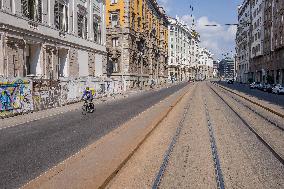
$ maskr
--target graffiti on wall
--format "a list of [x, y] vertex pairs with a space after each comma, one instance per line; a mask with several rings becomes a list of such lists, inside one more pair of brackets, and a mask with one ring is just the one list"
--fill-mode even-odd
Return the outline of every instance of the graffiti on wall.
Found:
[[29, 80], [19, 79], [10, 79], [12, 80], [6, 79], [0, 79], [0, 106], [1, 116], [11, 113], [19, 113], [28, 111], [33, 109], [31, 83]]
[[87, 87], [96, 91], [96, 95], [95, 98], [98, 98], [105, 95], [112, 94], [114, 91], [114, 85], [112, 81], [107, 81], [96, 79], [72, 79], [74, 80], [61, 81], [60, 86], [61, 84], [61, 94], [62, 102], [61, 100], [62, 105], [78, 101], [81, 99], [83, 92], [86, 88]]
[[4, 117], [9, 116], [15, 114], [41, 110], [60, 106], [80, 101], [84, 90], [88, 87], [95, 90], [96, 94], [95, 98], [105, 97], [106, 96], [121, 93], [128, 81], [124, 81], [124, 83], [120, 80], [107, 79], [95, 78], [83, 78], [69, 79], [71, 78], [61, 79], [60, 81], [40, 79], [10, 78], [0, 78], [0, 117]]
[[45, 80], [41, 79], [39, 80], [34, 80], [33, 83], [33, 93], [34, 109], [36, 110], [40, 110], [47, 109], [60, 106], [61, 98], [61, 90], [60, 83], [59, 81], [49, 80]]

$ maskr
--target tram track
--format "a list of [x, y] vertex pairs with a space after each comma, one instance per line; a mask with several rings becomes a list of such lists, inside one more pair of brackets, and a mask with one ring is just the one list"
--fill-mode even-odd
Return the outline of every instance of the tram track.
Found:
[[232, 90], [220, 85], [221, 84], [214, 83], [216, 82], [211, 82], [213, 85], [218, 87], [224, 90], [241, 98], [259, 107], [260, 108], [261, 108], [279, 117], [284, 119], [284, 114], [281, 113], [271, 108], [265, 106], [255, 101], [250, 99], [247, 97], [237, 93], [233, 91]]
[[[191, 105], [191, 103], [192, 97], [190, 101], [189, 101], [184, 109], [185, 110], [181, 119], [179, 123], [175, 133], [168, 147], [166, 152], [165, 152], [163, 160], [158, 172], [155, 178], [154, 182], [152, 186], [152, 189], [158, 189], [160, 185], [165, 172], [168, 165], [169, 160], [171, 156], [171, 154], [178, 140], [182, 130], [184, 127], [185, 120], [187, 115], [188, 115], [188, 111]], [[195, 88], [192, 92], [193, 95], [194, 93], [196, 89]]]
[[219, 156], [217, 148], [216, 140], [215, 139], [214, 129], [212, 125], [211, 117], [210, 116], [208, 107], [206, 99], [203, 97], [204, 104], [205, 108], [205, 112], [207, 121], [208, 130], [210, 139], [211, 149], [214, 164], [216, 180], [217, 184], [217, 188], [220, 189], [225, 189], [225, 187], [223, 175], [220, 162]]
[[[217, 146], [214, 134], [214, 131], [211, 120], [207, 103], [207, 102], [204, 96], [203, 98], [204, 106], [204, 113], [206, 117], [207, 124], [210, 143], [210, 147], [211, 151], [215, 175], [217, 189], [225, 189], [223, 174], [221, 169], [221, 165], [218, 152], [217, 150]], [[186, 117], [189, 113], [188, 111], [190, 108], [191, 101], [189, 101], [186, 108], [181, 120], [179, 123], [179, 127], [176, 130], [176, 132], [171, 141], [164, 156], [163, 161], [157, 174], [155, 178], [154, 183], [152, 187], [152, 189], [158, 189], [162, 181], [163, 177], [168, 165], [169, 159], [171, 158], [171, 154], [173, 151], [178, 140], [182, 130], [184, 127]]]
[[[99, 188], [107, 188], [107, 187], [116, 176], [123, 168], [127, 163], [147, 140], [153, 133], [162, 122], [163, 121], [164, 121], [178, 104], [184, 99], [186, 95], [190, 95], [190, 96], [194, 93], [196, 86], [194, 85], [192, 85], [193, 89], [190, 89], [188, 90], [176, 100], [174, 104], [170, 106], [170, 107], [166, 112], [166, 114], [160, 119], [159, 120], [151, 130], [137, 146], [117, 168], [112, 173], [104, 182], [103, 184], [98, 187]], [[186, 106], [185, 108], [185, 112], [187, 112], [189, 108], [189, 106]], [[181, 132], [181, 128], [179, 129], [177, 129], [176, 132]], [[175, 134], [178, 135], [178, 133]], [[188, 105], [190, 104], [189, 102]], [[166, 166], [165, 167], [166, 169]]]
[[[234, 94], [229, 91], [224, 89], [225, 88], [222, 88], [218, 85], [217, 85], [223, 93], [230, 97], [238, 103], [245, 107], [249, 110], [263, 119], [274, 126], [282, 131], [284, 131], [284, 126], [277, 123], [271, 119], [269, 117], [262, 114], [256, 110], [254, 109], [250, 106], [246, 104], [242, 101], [233, 96]], [[270, 112], [270, 113], [274, 114], [271, 112]], [[260, 106], [259, 108], [261, 108]], [[275, 113], [274, 115], [276, 115]]]
[[271, 144], [269, 144], [269, 140], [268, 142], [264, 137], [259, 134], [259, 132], [244, 119], [242, 115], [235, 110], [219, 93], [211, 86], [207, 84], [210, 89], [216, 94], [227, 107], [234, 112], [234, 113], [242, 122], [259, 140], [265, 146], [266, 146], [269, 151], [273, 154], [275, 158], [277, 158], [282, 165], [284, 165], [284, 160], [283, 158]]

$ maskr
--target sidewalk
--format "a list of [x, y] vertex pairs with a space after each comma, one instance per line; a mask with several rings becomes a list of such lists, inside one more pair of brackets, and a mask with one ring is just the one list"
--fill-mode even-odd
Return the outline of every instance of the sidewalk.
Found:
[[[28, 113], [0, 119], [0, 130], [7, 128], [12, 127], [26, 123], [58, 115], [77, 110], [81, 108], [83, 104], [83, 102], [78, 102], [76, 103], [75, 103], [59, 107], [44, 110], [35, 112], [32, 112]], [[124, 93], [106, 97], [98, 98], [94, 100], [94, 104], [96, 105], [101, 104], [105, 102], [109, 102], [118, 100], [132, 96], [144, 93], [152, 89], [148, 89], [144, 90], [135, 90], [127, 91]], [[158, 87], [151, 90], [158, 90], [172, 86], [174, 85], [170, 84], [162, 87]]]

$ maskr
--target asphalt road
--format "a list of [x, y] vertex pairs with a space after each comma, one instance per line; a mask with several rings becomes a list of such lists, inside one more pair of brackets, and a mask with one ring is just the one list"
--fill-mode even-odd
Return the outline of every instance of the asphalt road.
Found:
[[175, 86], [157, 91], [150, 91], [121, 100], [98, 105], [95, 114], [82, 115], [80, 110], [73, 111], [63, 114], [47, 118], [10, 128], [7, 128], [0, 131], [0, 188], [17, 188], [19, 187], [70, 156], [89, 144], [92, 143], [121, 125], [122, 124], [158, 102], [182, 88], [188, 84], [180, 84]]
[[255, 89], [251, 89], [250, 90], [249, 85], [236, 83], [232, 84], [228, 84], [225, 82], [216, 82], [218, 83], [229, 88], [234, 89], [247, 94], [258, 98], [258, 99], [267, 101], [273, 104], [279, 105], [280, 106], [284, 108], [284, 95], [280, 95], [274, 94], [269, 93]]

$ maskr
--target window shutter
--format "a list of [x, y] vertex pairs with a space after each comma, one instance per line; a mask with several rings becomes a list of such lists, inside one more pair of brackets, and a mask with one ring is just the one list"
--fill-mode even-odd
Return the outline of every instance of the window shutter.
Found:
[[84, 27], [85, 31], [85, 39], [87, 39], [88, 34], [87, 36], [88, 32], [88, 26], [87, 17], [85, 15], [85, 26], [84, 24], [85, 28]]
[[54, 24], [56, 29], [60, 29], [60, 20], [59, 9], [59, 5], [58, 1], [56, 1], [54, 7]]
[[65, 28], [64, 28], [67, 33], [68, 29], [68, 6], [66, 5], [64, 6], [65, 10]]
[[38, 12], [38, 16], [37, 21], [42, 22], [42, 0], [38, 0], [38, 8], [37, 6]]
[[21, 0], [22, 12], [23, 16], [28, 17], [29, 17], [29, 5], [28, 0]]
[[83, 16], [78, 13], [77, 14], [77, 21], [78, 31], [78, 35], [79, 37], [83, 37], [83, 30], [82, 32], [83, 29], [83, 25], [82, 27], [83, 21]]

